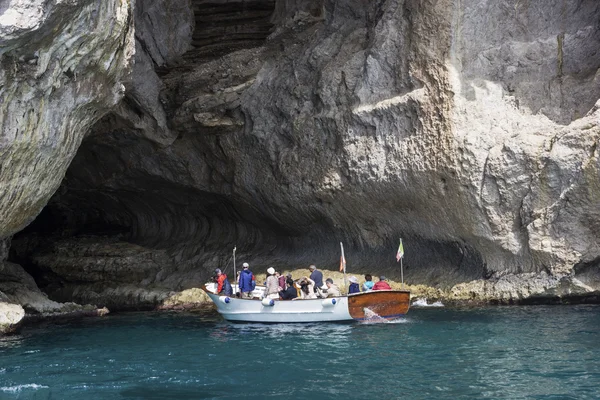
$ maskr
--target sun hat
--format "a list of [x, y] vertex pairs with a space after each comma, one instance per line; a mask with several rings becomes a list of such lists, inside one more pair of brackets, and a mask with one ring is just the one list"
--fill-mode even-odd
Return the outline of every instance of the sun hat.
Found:
[[380, 281], [386, 280], [386, 277], [382, 275], [379, 277]]
[[247, 263], [243, 263], [243, 268], [249, 268], [249, 264]]
[[267, 273], [271, 275], [274, 275], [275, 273], [275, 269], [273, 267], [269, 267], [267, 270]]
[[355, 276], [351, 276], [349, 279], [350, 282], [354, 283], [358, 283], [358, 281], [356, 277]]

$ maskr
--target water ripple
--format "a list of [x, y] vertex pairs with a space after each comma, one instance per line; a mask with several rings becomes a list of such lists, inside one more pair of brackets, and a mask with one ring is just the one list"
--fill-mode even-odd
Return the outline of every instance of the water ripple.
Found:
[[600, 336], [600, 308], [588, 306], [571, 307], [531, 307], [455, 310], [439, 307], [412, 310], [407, 317], [379, 324], [233, 324], [214, 316], [202, 317], [192, 314], [132, 314], [33, 329], [13, 340], [0, 340], [0, 369], [2, 398], [32, 392], [39, 398], [79, 399], [83, 398], [104, 399], [227, 399], [237, 397], [256, 399], [288, 397], [318, 399], [336, 398], [361, 399], [373, 397], [423, 399], [554, 399], [565, 398], [594, 399], [600, 384], [600, 352], [597, 341]]

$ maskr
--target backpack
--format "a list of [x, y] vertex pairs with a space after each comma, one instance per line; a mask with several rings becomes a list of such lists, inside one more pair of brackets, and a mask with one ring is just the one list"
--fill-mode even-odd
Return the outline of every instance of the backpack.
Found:
[[223, 286], [222, 290], [226, 296], [232, 296], [233, 294], [233, 290], [231, 285], [229, 281], [226, 276], [223, 282]]

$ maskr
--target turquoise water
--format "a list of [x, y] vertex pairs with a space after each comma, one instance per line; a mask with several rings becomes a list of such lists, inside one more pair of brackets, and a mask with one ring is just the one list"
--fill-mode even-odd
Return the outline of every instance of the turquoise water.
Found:
[[231, 324], [214, 315], [163, 313], [134, 313], [26, 328], [20, 335], [0, 338], [0, 399], [254, 399], [277, 398], [320, 399], [338, 398], [349, 399], [483, 399], [600, 399], [600, 306], [539, 307], [503, 307], [462, 310], [439, 308], [411, 309], [406, 318], [383, 324], [330, 324], [291, 325]]

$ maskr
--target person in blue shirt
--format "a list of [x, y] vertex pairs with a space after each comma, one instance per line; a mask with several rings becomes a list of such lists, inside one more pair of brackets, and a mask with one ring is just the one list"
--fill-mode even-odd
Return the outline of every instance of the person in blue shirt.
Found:
[[360, 291], [360, 290], [357, 278], [355, 276], [351, 276], [349, 279], [350, 282], [349, 289], [348, 293], [350, 294], [355, 293], [359, 293]]
[[365, 277], [365, 281], [362, 286], [362, 290], [365, 291], [369, 291], [373, 289], [374, 283], [372, 280], [372, 276], [370, 274], [366, 274]]
[[318, 288], [322, 288], [323, 284], [323, 275], [321, 271], [317, 270], [315, 265], [311, 265], [310, 264], [309, 269], [311, 273], [309, 277], [313, 282], [314, 280], [314, 289], [316, 293], [317, 289]]
[[255, 280], [253, 274], [249, 269], [249, 264], [244, 262], [242, 271], [241, 271], [238, 283], [242, 299], [247, 299], [252, 298], [251, 292], [254, 290]]

